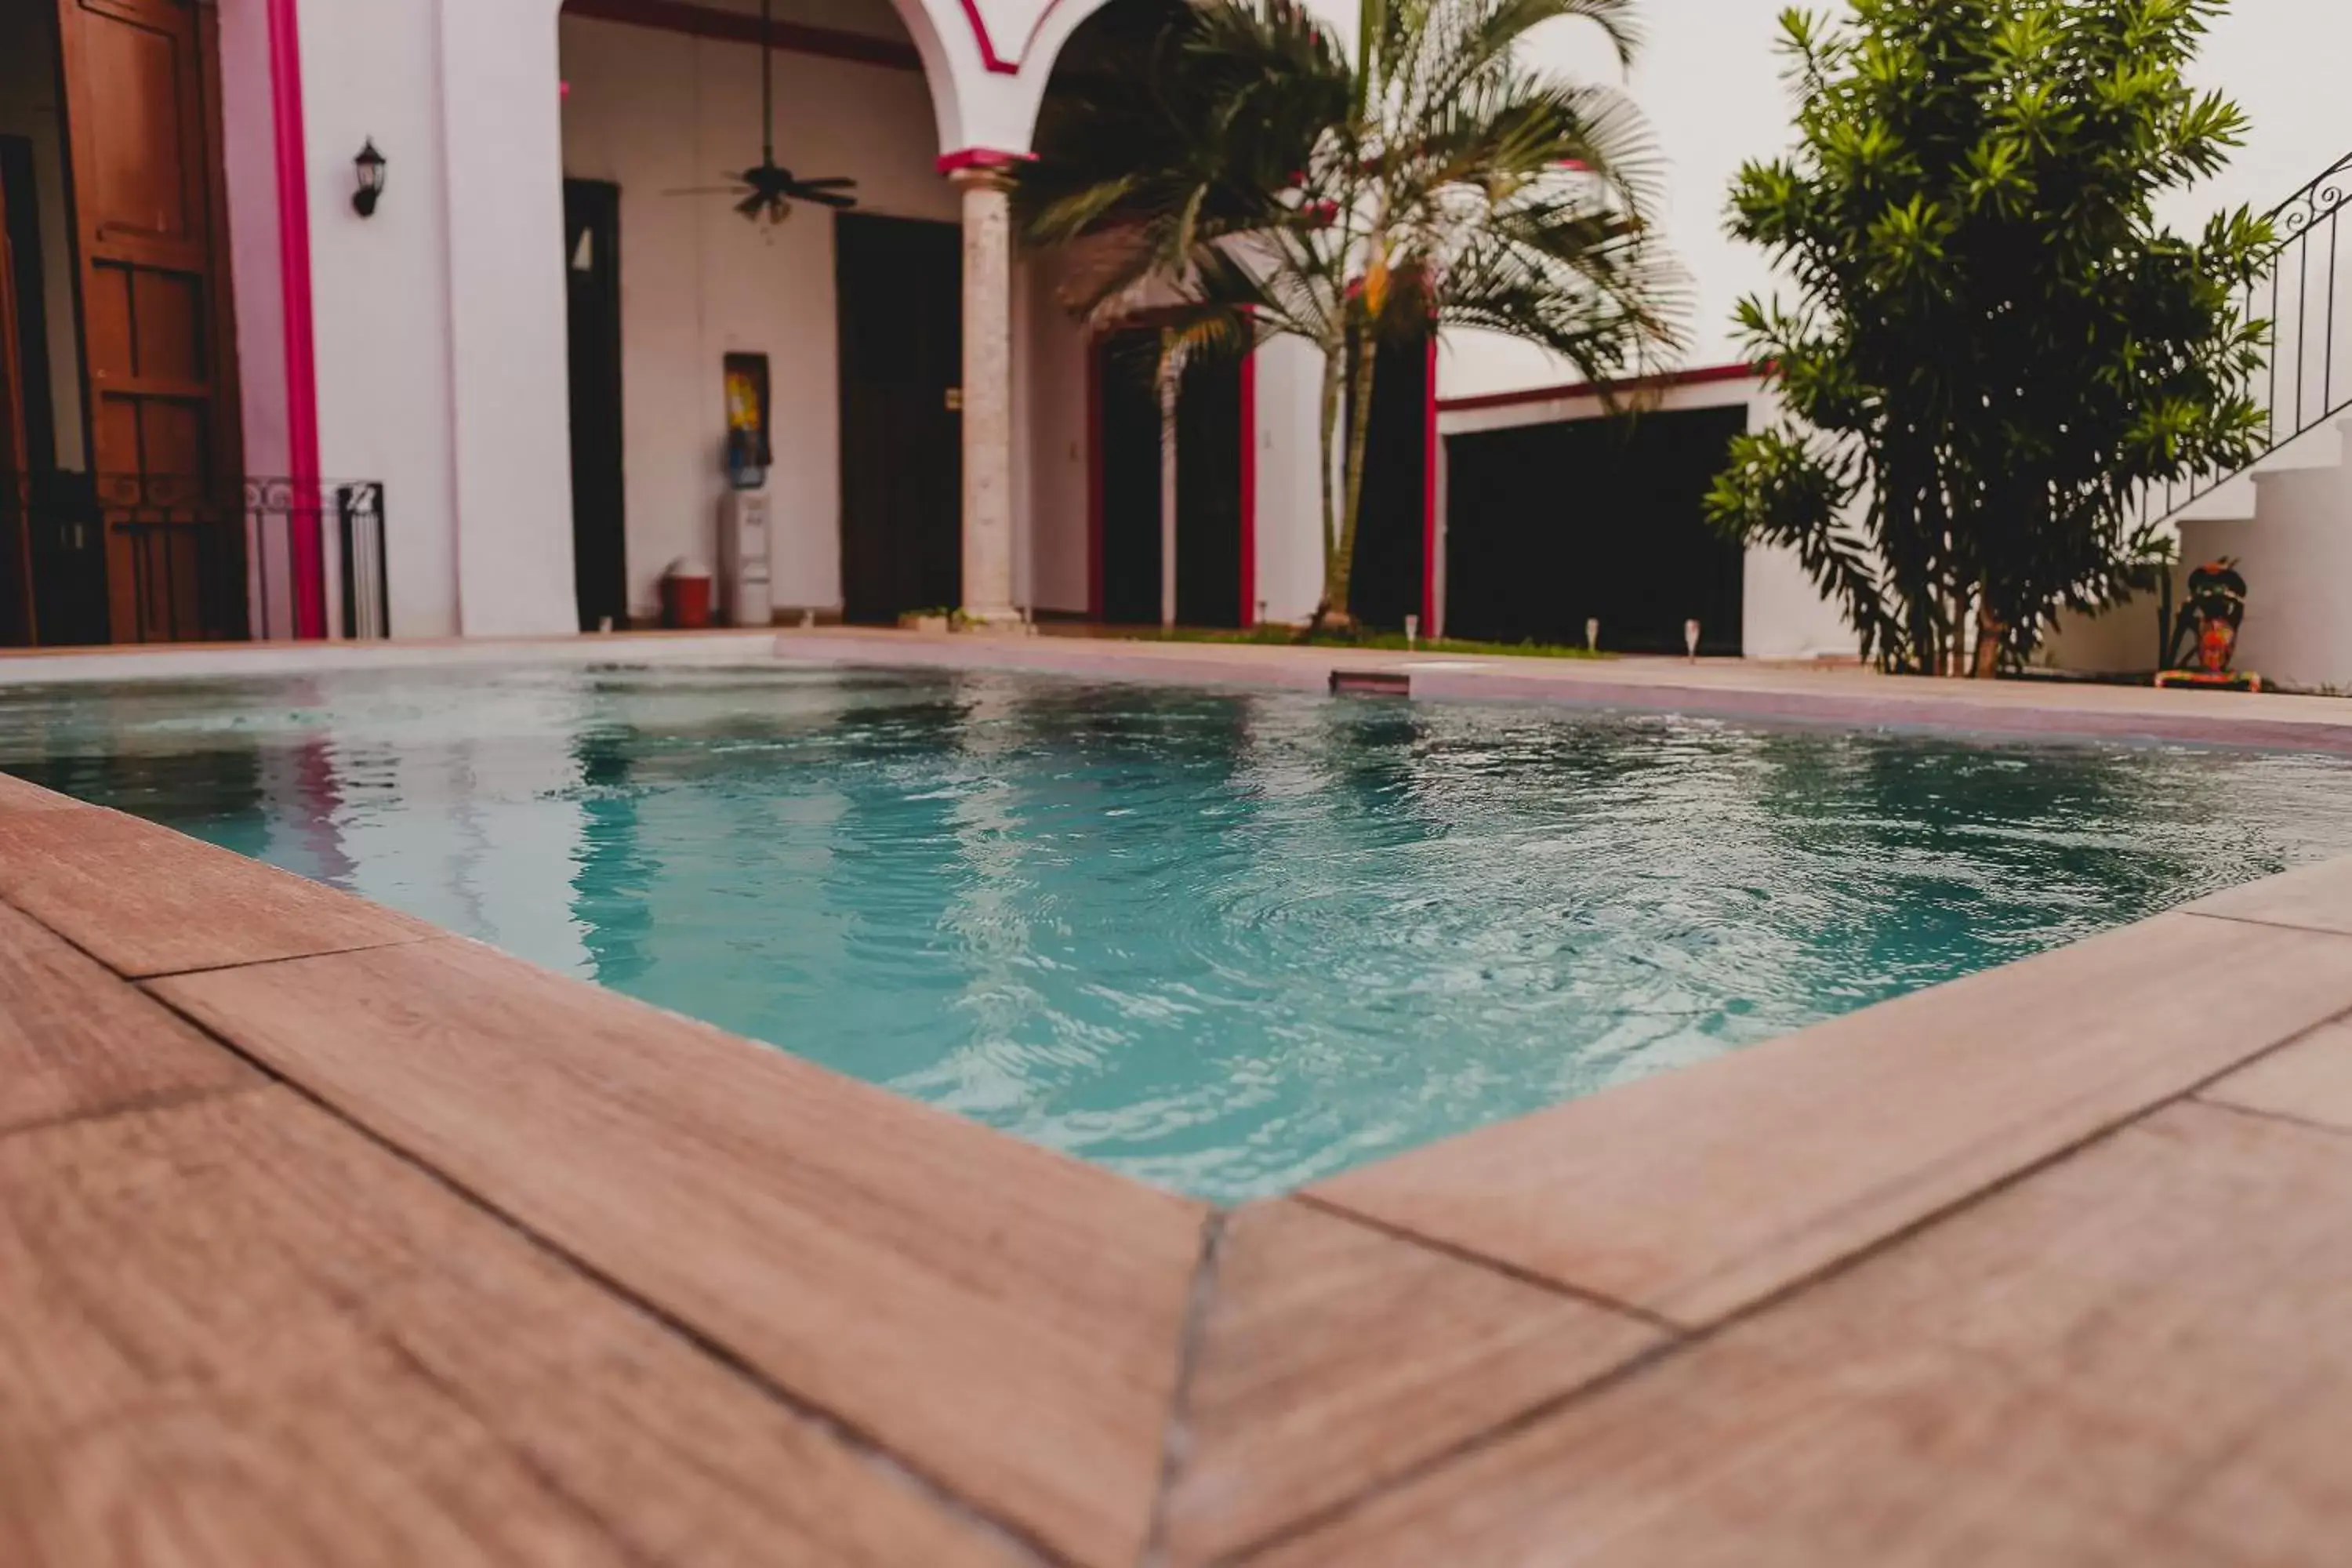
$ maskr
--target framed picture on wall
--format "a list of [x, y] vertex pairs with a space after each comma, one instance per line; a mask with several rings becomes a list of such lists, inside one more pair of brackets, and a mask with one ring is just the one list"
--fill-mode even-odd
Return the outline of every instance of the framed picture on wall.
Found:
[[754, 489], [764, 483], [772, 459], [771, 431], [771, 384], [768, 354], [753, 353], [730, 353], [722, 357], [727, 426], [725, 457], [729, 480], [737, 489]]

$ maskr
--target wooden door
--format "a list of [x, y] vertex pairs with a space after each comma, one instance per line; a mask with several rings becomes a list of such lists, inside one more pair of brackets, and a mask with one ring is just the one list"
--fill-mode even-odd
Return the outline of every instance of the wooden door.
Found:
[[[841, 405], [840, 475], [844, 614], [851, 620], [887, 621], [912, 610], [951, 608], [961, 604], [961, 231], [955, 225], [846, 213], [836, 216], [835, 230]], [[789, 344], [778, 358], [790, 363]]]
[[189, 0], [58, 0], [89, 395], [89, 452], [105, 514], [106, 577], [111, 637], [116, 642], [205, 638], [236, 635], [243, 606], [241, 513], [229, 492], [236, 465], [236, 399], [225, 303], [226, 270], [218, 210], [217, 95], [212, 10]]
[[567, 179], [564, 185], [571, 455], [576, 606], [580, 629], [592, 632], [606, 622], [625, 627], [628, 617], [626, 568], [619, 234], [620, 188], [612, 183]]

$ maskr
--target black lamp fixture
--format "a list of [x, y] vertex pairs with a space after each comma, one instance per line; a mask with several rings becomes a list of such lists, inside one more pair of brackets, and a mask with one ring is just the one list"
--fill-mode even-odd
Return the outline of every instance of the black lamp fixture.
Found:
[[354, 160], [357, 174], [357, 187], [352, 198], [352, 208], [362, 217], [373, 216], [386, 182], [386, 158], [375, 148], [371, 136]]

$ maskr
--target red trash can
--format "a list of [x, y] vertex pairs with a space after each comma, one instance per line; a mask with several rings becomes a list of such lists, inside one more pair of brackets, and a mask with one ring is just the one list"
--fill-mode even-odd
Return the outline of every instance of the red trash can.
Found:
[[659, 583], [663, 625], [673, 629], [704, 629], [711, 625], [713, 577], [708, 568], [683, 557], [672, 563]]

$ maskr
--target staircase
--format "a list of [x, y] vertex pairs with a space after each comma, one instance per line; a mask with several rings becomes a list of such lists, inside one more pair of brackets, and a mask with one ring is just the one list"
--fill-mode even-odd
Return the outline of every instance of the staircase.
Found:
[[[2343, 222], [2352, 199], [2352, 155], [2347, 153], [2269, 214], [2281, 240], [2266, 273], [2248, 291], [2244, 309], [2273, 322], [2273, 346], [2262, 393], [2270, 413], [2263, 450], [2251, 465], [2159, 489], [2147, 499], [2150, 511], [2177, 527], [2181, 563], [2171, 599], [2176, 603], [2189, 568], [2220, 556], [2235, 557], [2249, 584], [2248, 613], [2239, 643], [2238, 664], [2284, 686], [2352, 693], [2352, 454], [2346, 438], [2352, 423], [2352, 225]], [[2121, 612], [2152, 638], [2152, 616], [2135, 605]], [[2126, 668], [2144, 667], [2156, 649], [2151, 640]]]

